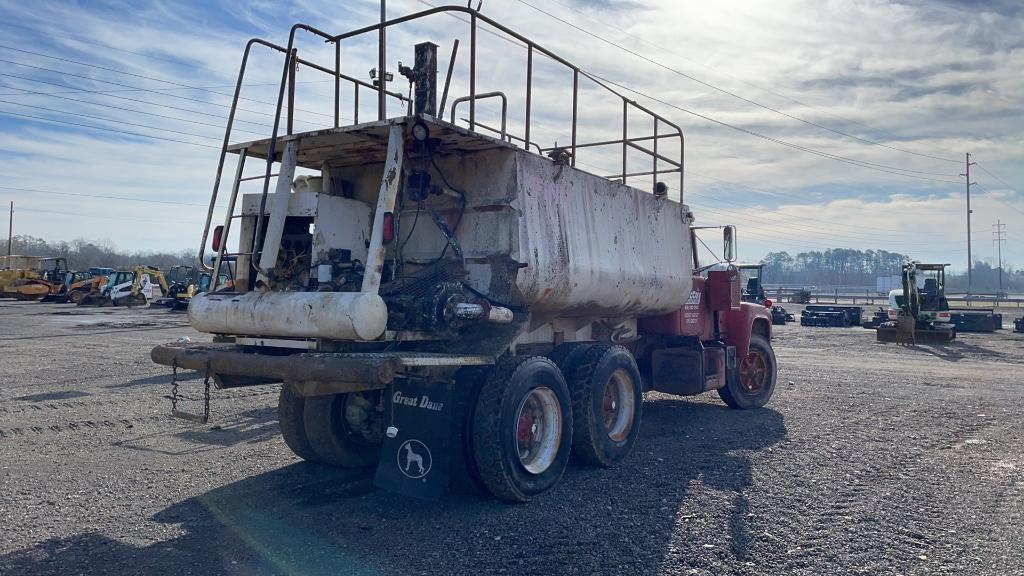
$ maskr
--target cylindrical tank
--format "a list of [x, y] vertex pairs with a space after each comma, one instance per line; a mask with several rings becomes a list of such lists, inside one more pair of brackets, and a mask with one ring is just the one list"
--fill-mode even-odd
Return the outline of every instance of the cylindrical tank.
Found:
[[375, 340], [384, 333], [387, 323], [387, 307], [379, 295], [370, 293], [344, 292], [250, 292], [243, 294], [199, 294], [191, 299], [188, 310], [190, 323], [196, 330], [209, 333], [296, 338], [317, 338], [343, 340]]
[[[579, 170], [509, 145], [445, 156], [437, 160], [447, 182], [465, 193], [466, 203], [464, 214], [455, 200], [433, 196], [428, 203], [446, 217], [448, 226], [457, 228], [457, 236], [467, 274], [466, 283], [494, 300], [528, 308], [536, 319], [571, 317], [581, 320], [663, 314], [680, 309], [692, 290], [693, 259], [689, 209], [678, 201]], [[445, 240], [428, 216], [409, 203], [401, 215], [404, 259], [408, 262], [430, 262], [446, 251], [448, 259], [455, 259], [451, 250], [445, 251]], [[364, 183], [356, 188], [373, 194], [381, 172], [355, 166], [345, 173], [344, 178]]]
[[693, 261], [689, 211], [678, 202], [580, 171], [554, 165], [546, 158], [519, 151], [516, 164], [517, 195], [511, 203], [518, 213], [518, 249], [516, 258], [521, 264], [515, 283], [532, 312], [560, 316], [620, 315], [625, 316], [653, 315], [678, 310], [686, 300], [692, 288]]

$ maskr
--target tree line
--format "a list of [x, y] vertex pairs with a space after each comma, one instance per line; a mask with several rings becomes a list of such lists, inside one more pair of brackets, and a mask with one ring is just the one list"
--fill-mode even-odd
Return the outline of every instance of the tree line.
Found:
[[[185, 249], [174, 253], [137, 251], [133, 252], [120, 252], [109, 240], [95, 240], [77, 239], [70, 241], [49, 242], [43, 239], [27, 235], [17, 235], [13, 237], [11, 253], [20, 255], [67, 258], [70, 270], [84, 271], [91, 267], [106, 267], [118, 269], [130, 269], [140, 264], [154, 266], [166, 270], [171, 266], [181, 264], [194, 265], [195, 253]], [[0, 255], [7, 255], [7, 238], [0, 240]]]
[[[807, 251], [792, 255], [785, 251], [768, 253], [761, 261], [764, 266], [764, 283], [772, 285], [778, 284], [807, 286], [854, 287], [874, 287], [878, 277], [899, 276], [904, 263], [911, 259], [908, 255], [882, 250], [862, 250], [843, 248], [835, 248], [818, 251]], [[972, 285], [975, 292], [994, 292], [999, 290], [999, 268], [988, 262], [976, 261], [972, 271]], [[1002, 275], [1003, 291], [1016, 292], [1024, 291], [1024, 270], [1016, 270], [1004, 264]], [[947, 273], [947, 289], [953, 291], [966, 291], [968, 286], [967, 272], [957, 274]]]

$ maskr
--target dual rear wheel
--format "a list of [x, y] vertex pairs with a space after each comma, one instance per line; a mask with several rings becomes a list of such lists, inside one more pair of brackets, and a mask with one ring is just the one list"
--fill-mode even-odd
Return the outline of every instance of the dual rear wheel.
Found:
[[622, 347], [599, 344], [571, 344], [557, 348], [548, 356], [517, 356], [501, 361], [488, 375], [482, 386], [473, 415], [473, 455], [481, 481], [492, 494], [505, 500], [522, 502], [553, 487], [563, 475], [571, 453], [584, 463], [609, 467], [628, 456], [639, 430], [642, 391], [640, 376], [632, 355]]
[[371, 466], [377, 462], [383, 437], [378, 407], [380, 392], [359, 392], [307, 397], [298, 396], [289, 385], [283, 384], [279, 395], [278, 414], [282, 436], [287, 446], [300, 458], [333, 466], [352, 468]]

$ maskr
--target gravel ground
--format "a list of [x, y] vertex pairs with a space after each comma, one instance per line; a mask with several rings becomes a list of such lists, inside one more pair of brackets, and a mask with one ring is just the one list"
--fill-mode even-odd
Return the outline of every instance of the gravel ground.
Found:
[[[203, 427], [169, 417], [169, 373], [147, 359], [151, 346], [186, 336], [198, 338], [181, 315], [158, 310], [82, 309], [67, 305], [0, 301], [0, 574], [478, 574], [482, 573], [613, 574], [954, 574], [995, 575], [1024, 574], [1024, 334], [965, 334], [953, 346], [906, 349], [877, 343], [869, 330], [778, 327], [774, 343], [779, 359], [779, 388], [768, 408], [750, 412], [729, 411], [713, 394], [687, 399], [649, 393], [638, 447], [624, 463], [608, 471], [572, 466], [557, 489], [527, 505], [509, 505], [475, 495], [451, 495], [437, 502], [421, 502], [373, 489], [366, 473], [328, 469], [298, 462], [279, 439], [275, 409], [277, 386], [217, 392], [212, 423]], [[202, 378], [187, 373], [183, 391], [198, 395]]]

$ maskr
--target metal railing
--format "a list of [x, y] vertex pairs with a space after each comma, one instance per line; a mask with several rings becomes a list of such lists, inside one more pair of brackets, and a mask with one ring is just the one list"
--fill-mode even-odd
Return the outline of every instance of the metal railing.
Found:
[[[287, 110], [286, 135], [294, 134], [296, 71], [302, 66], [327, 74], [334, 79], [333, 127], [341, 127], [341, 95], [343, 82], [353, 86], [354, 125], [359, 123], [359, 96], [361, 90], [367, 89], [377, 93], [377, 120], [386, 120], [388, 98], [409, 104], [409, 97], [387, 89], [386, 35], [389, 28], [439, 14], [468, 15], [470, 43], [469, 50], [468, 94], [452, 102], [453, 124], [456, 103], [468, 102], [468, 127], [470, 131], [482, 130], [499, 135], [504, 142], [520, 142], [524, 149], [554, 155], [567, 152], [566, 163], [576, 167], [578, 150], [608, 147], [621, 147], [621, 167], [603, 177], [625, 183], [631, 178], [650, 176], [652, 191], [664, 194], [665, 188], [658, 178], [663, 174], [678, 174], [679, 202], [683, 201], [683, 164], [685, 143], [682, 129], [673, 122], [620, 93], [605, 82], [526, 37], [467, 7], [450, 5], [437, 7], [363, 27], [343, 34], [331, 35], [306, 24], [296, 24], [291, 28], [287, 45], [282, 46], [259, 39], [249, 40], [243, 54], [226, 128], [198, 258], [199, 267], [207, 271], [213, 271], [203, 258], [215, 209], [219, 188], [250, 52], [254, 45], [263, 46], [281, 54], [283, 62], [272, 131], [269, 142], [259, 215], [264, 213], [276, 155], [283, 111]], [[526, 83], [522, 90], [525, 105], [522, 135], [513, 135], [507, 130], [508, 92], [477, 92], [477, 37], [481, 23], [488, 26], [487, 31], [526, 49]], [[572, 72], [570, 142], [568, 146], [543, 147], [534, 140], [534, 59], [538, 54]], [[608, 138], [579, 142], [580, 81], [582, 77], [621, 102], [621, 138]], [[341, 70], [343, 41], [372, 33], [378, 34], [377, 82], [371, 83], [343, 74]], [[334, 44], [334, 61], [330, 67], [300, 58], [295, 46], [296, 34], [301, 30]], [[477, 121], [477, 100], [499, 96], [502, 101], [501, 129]], [[630, 122], [638, 117], [649, 119], [654, 126], [650, 134], [630, 135]], [[636, 151], [650, 159], [650, 170], [630, 170], [629, 151]], [[262, 248], [260, 241], [264, 218], [257, 218], [253, 250], [249, 255], [253, 264]], [[665, 140], [678, 141], [678, 159], [659, 150], [659, 143]], [[458, 48], [456, 39], [442, 101], [444, 106]], [[253, 178], [242, 178], [239, 168], [234, 182], [230, 204], [234, 208], [239, 182]], [[228, 237], [224, 234], [220, 252], [223, 253]], [[226, 220], [228, 226], [233, 215], [229, 213]]]

